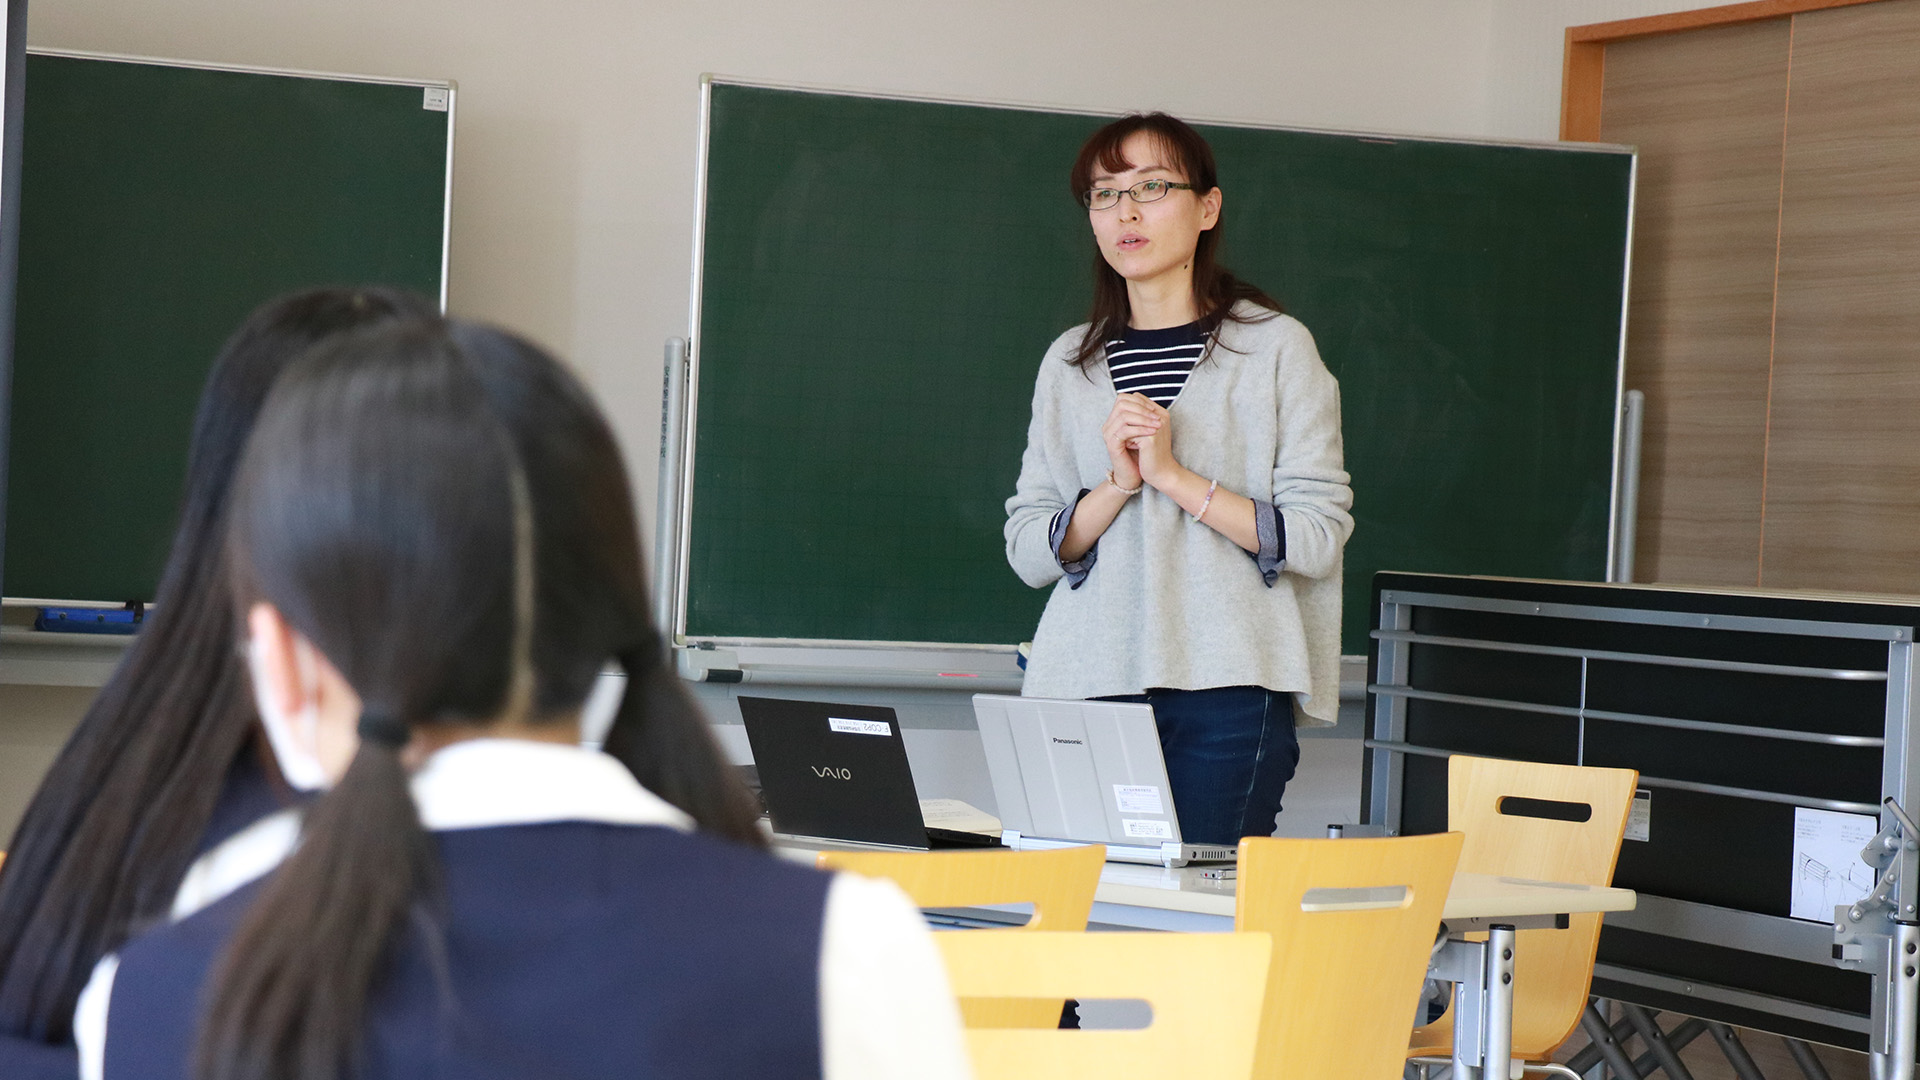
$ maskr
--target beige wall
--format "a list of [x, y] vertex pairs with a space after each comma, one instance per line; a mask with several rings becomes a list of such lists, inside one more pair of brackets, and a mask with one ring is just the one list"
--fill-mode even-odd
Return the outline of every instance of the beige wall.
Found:
[[778, 81], [1120, 111], [1151, 106], [1199, 116], [1425, 133], [1484, 134], [1488, 0], [1226, 0], [1197, 8], [1154, 0], [1091, 4], [1058, 0], [802, 0], [623, 0], [315, 0], [32, 0], [29, 45], [320, 70], [454, 79], [459, 83], [450, 295], [454, 312], [496, 320], [529, 333], [576, 361], [597, 388], [626, 444], [643, 517], [652, 522], [661, 353], [665, 338], [686, 333], [699, 78], [703, 71]]
[[1492, 0], [1488, 74], [1488, 126], [1491, 131], [1513, 138], [1554, 139], [1558, 137], [1564, 35], [1567, 27], [1708, 7], [1732, 0]]

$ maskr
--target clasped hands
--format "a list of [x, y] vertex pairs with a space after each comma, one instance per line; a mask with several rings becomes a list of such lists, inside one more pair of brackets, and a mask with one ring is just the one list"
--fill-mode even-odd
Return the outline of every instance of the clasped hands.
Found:
[[1144, 483], [1164, 492], [1185, 472], [1173, 455], [1171, 418], [1169, 411], [1138, 392], [1118, 395], [1101, 431], [1112, 466], [1114, 482], [1123, 489], [1137, 489]]

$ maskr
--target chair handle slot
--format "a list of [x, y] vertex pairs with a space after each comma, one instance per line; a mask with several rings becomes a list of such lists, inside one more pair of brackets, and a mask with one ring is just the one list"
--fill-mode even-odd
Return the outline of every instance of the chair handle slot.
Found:
[[1581, 823], [1591, 821], [1594, 809], [1587, 803], [1534, 798], [1518, 796], [1502, 796], [1496, 802], [1496, 809], [1501, 815]]
[[1307, 913], [1393, 909], [1406, 907], [1412, 901], [1412, 889], [1405, 885], [1363, 887], [1325, 887], [1308, 889], [1302, 895], [1301, 910]]

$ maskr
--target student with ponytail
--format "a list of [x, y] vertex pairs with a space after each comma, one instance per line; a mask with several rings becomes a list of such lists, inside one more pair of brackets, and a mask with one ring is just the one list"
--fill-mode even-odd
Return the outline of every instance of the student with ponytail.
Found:
[[[241, 466], [229, 534], [231, 580], [256, 701], [284, 772], [325, 790], [306, 808], [263, 820], [201, 860], [175, 908], [180, 920], [146, 934], [100, 964], [75, 1014], [83, 1076], [180, 1080], [339, 1080], [343, 1077], [965, 1078], [957, 1010], [921, 916], [894, 886], [785, 864], [759, 849], [747, 803], [649, 627], [635, 531], [617, 447], [580, 387], [543, 353], [495, 330], [423, 320], [342, 339], [309, 355], [275, 389]], [[617, 657], [631, 682], [604, 754], [578, 747], [579, 712], [596, 671]]]
[[404, 317], [429, 317], [432, 305], [413, 294], [382, 288], [334, 288], [287, 294], [258, 308], [226, 343], [210, 370], [194, 423], [180, 520], [154, 603], [140, 632], [48, 771], [13, 838], [0, 871], [0, 1075], [13, 1080], [70, 1080], [77, 1072], [70, 1027], [74, 1004], [96, 962], [137, 929], [165, 917], [189, 863], [202, 851], [285, 804], [288, 794], [260, 743], [243, 667], [233, 650], [232, 602], [220, 553], [233, 471], [268, 390], [283, 369], [311, 345], [336, 333]]

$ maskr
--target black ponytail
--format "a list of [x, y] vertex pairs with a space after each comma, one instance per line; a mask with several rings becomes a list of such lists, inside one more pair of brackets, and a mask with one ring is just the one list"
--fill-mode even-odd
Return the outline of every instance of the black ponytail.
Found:
[[411, 922], [437, 923], [441, 920], [439, 867], [429, 834], [423, 829], [397, 747], [364, 739], [342, 780], [308, 810], [300, 846], [266, 883], [214, 970], [194, 1074], [205, 1080], [339, 1080], [355, 1072], [369, 994], [396, 941]]
[[744, 784], [725, 760], [686, 685], [668, 667], [658, 641], [622, 652], [618, 659], [627, 676], [626, 691], [602, 749], [625, 764], [643, 786], [690, 815], [703, 829], [753, 847], [767, 848], [767, 839], [757, 825], [758, 813]]
[[454, 323], [449, 330], [484, 388], [491, 408], [513, 439], [530, 481], [536, 533], [538, 599], [532, 653], [538, 677], [536, 705], [541, 713], [578, 709], [607, 659], [615, 659], [627, 675], [627, 688], [602, 750], [622, 762], [643, 786], [690, 815], [700, 828], [751, 846], [766, 847], [753, 798], [717, 746], [708, 721], [682, 681], [668, 668], [666, 647], [652, 621], [631, 494], [618, 443], [584, 386], [560, 363], [521, 339], [482, 326]]

